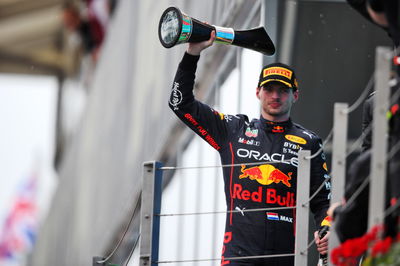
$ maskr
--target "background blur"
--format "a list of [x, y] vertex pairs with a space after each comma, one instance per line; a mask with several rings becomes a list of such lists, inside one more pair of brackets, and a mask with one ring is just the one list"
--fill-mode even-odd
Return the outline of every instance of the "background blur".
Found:
[[[119, 241], [130, 219], [139, 196], [143, 162], [157, 160], [168, 166], [196, 166], [219, 165], [217, 153], [183, 126], [167, 107], [168, 97], [177, 66], [185, 50], [185, 44], [165, 50], [158, 40], [157, 29], [160, 16], [167, 7], [176, 6], [192, 17], [215, 25], [243, 29], [264, 25], [276, 46], [276, 54], [268, 57], [255, 52], [231, 46], [215, 45], [202, 54], [197, 74], [196, 95], [223, 113], [245, 113], [252, 117], [260, 116], [254, 92], [262, 64], [279, 61], [292, 65], [296, 71], [300, 88], [300, 99], [293, 109], [293, 120], [316, 132], [324, 139], [332, 127], [334, 102], [353, 103], [364, 89], [374, 69], [375, 49], [379, 45], [390, 46], [391, 42], [384, 32], [364, 19], [342, 0], [173, 0], [0, 0], [0, 167], [1, 175], [0, 198], [0, 265], [32, 265], [36, 266], [91, 265], [93, 256], [108, 256]], [[171, 260], [220, 257], [225, 215], [167, 218], [161, 221], [160, 260]], [[221, 170], [213, 168], [164, 172], [165, 185], [162, 212], [171, 213], [225, 210]], [[130, 255], [138, 236], [138, 222], [136, 214], [126, 236], [110, 260], [117, 264], [137, 265], [137, 254]], [[361, 108], [350, 115], [349, 141], [357, 139], [361, 133]], [[219, 265], [215, 261], [184, 265]], [[316, 259], [316, 252], [310, 252], [311, 261]], [[330, 148], [327, 144], [326, 152], [329, 158]]]

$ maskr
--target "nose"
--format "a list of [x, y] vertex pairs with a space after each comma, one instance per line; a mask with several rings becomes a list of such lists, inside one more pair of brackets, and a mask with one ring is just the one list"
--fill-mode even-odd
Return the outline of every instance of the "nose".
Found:
[[275, 99], [281, 98], [280, 97], [281, 95], [280, 90], [273, 89], [271, 92], [271, 97]]

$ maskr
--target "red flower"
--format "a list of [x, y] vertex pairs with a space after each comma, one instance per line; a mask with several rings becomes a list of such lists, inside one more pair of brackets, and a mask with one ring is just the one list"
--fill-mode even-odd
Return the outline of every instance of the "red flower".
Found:
[[373, 247], [371, 253], [372, 257], [376, 257], [377, 255], [382, 254], [382, 255], [386, 253], [390, 248], [392, 241], [391, 237], [387, 236], [385, 239], [377, 241]]
[[364, 235], [364, 237], [366, 237], [368, 242], [369, 242], [373, 241], [377, 239], [378, 233], [382, 232], [383, 230], [383, 226], [381, 225], [375, 225], [371, 230]]
[[341, 250], [340, 246], [332, 250], [331, 255], [331, 262], [336, 265], [338, 265], [340, 261], [341, 255], [342, 257]]
[[[351, 266], [357, 264], [357, 258], [366, 252], [371, 242], [376, 241], [380, 232], [383, 230], [383, 226], [379, 225], [373, 227], [370, 231], [361, 237], [347, 240], [338, 247], [332, 250], [331, 259], [332, 263], [339, 266]], [[384, 241], [379, 241], [383, 243], [381, 243], [376, 247], [376, 251], [381, 253], [386, 252], [390, 247], [391, 242], [385, 239]]]

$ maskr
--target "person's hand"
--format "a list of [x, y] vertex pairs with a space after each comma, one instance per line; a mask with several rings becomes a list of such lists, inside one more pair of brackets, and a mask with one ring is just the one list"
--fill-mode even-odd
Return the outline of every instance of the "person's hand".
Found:
[[318, 252], [322, 255], [324, 255], [328, 253], [328, 241], [330, 233], [329, 231], [327, 232], [325, 236], [321, 239], [319, 237], [318, 231], [315, 231], [314, 233], [314, 237]]
[[211, 33], [210, 39], [202, 42], [194, 43], [190, 43], [188, 44], [187, 53], [192, 55], [196, 55], [196, 56], [200, 55], [201, 51], [211, 46], [213, 43], [215, 39], [215, 32], [214, 29]]
[[327, 215], [331, 217], [332, 217], [333, 220], [334, 217], [334, 212], [336, 208], [342, 205], [342, 203], [340, 202], [334, 202], [336, 203], [332, 203], [327, 211]]

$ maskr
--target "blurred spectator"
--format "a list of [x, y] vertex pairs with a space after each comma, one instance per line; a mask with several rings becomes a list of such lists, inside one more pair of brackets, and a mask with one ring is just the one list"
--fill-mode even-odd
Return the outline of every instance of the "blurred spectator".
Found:
[[[400, 124], [399, 97], [392, 97], [397, 94], [399, 90], [400, 59], [400, 28], [399, 9], [400, 5], [398, 0], [347, 0], [349, 4], [361, 14], [369, 20], [384, 29], [389, 35], [393, 41], [395, 49], [394, 66], [397, 75], [392, 83], [392, 93], [391, 106], [388, 112], [389, 126], [389, 149], [388, 153], [390, 156], [388, 163], [387, 194], [387, 206], [398, 204], [398, 200], [400, 195], [400, 152], [397, 148], [400, 143]], [[342, 242], [348, 239], [358, 237], [364, 234], [367, 228], [368, 212], [369, 189], [367, 185], [361, 192], [355, 200], [344, 204], [340, 203], [334, 203], [328, 211], [330, 215], [334, 217], [337, 231], [339, 237]], [[364, 140], [363, 147], [363, 153], [355, 161], [352, 165], [350, 170], [345, 193], [345, 201], [349, 199], [354, 192], [358, 190], [365, 179], [369, 177], [370, 173], [370, 163], [371, 153], [369, 149], [371, 145], [371, 135], [367, 135]], [[386, 235], [395, 236], [398, 232], [397, 228], [399, 215], [399, 209], [386, 218]], [[366, 129], [372, 121], [373, 97], [369, 97], [364, 104], [363, 125], [363, 133], [365, 137]]]
[[64, 6], [63, 11], [63, 19], [65, 27], [70, 31], [77, 33], [82, 42], [83, 50], [86, 53], [92, 55], [92, 59], [96, 62], [104, 39], [105, 37], [109, 20], [114, 10], [116, 4], [116, 0], [82, 0], [80, 7], [71, 2], [67, 2]]

